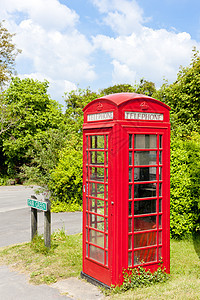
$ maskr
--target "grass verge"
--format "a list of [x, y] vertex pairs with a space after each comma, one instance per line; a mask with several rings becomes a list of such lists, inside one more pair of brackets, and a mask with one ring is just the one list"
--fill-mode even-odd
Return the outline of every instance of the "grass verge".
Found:
[[[44, 242], [40, 235], [31, 243], [25, 243], [0, 249], [0, 264], [8, 264], [21, 272], [26, 272], [30, 277], [30, 281], [35, 284], [39, 284], [44, 283], [49, 284], [61, 279], [67, 278], [73, 276], [79, 276], [82, 266], [81, 256], [82, 238], [81, 234], [66, 236], [64, 230], [60, 230], [52, 235], [52, 247], [49, 251], [44, 245]], [[116, 294], [109, 293], [109, 299], [127, 299], [125, 300], [133, 299], [137, 300], [144, 299], [159, 299], [196, 300], [200, 299], [200, 235], [196, 235], [187, 240], [171, 240], [171, 272], [170, 279], [163, 283], [154, 284], [150, 286], [139, 288]]]
[[63, 230], [60, 230], [52, 234], [51, 243], [51, 248], [49, 249], [44, 246], [44, 239], [40, 236], [36, 236], [32, 242], [6, 247], [0, 249], [0, 264], [4, 264], [9, 265], [16, 270], [22, 272], [27, 273], [30, 277], [30, 282], [36, 284], [40, 284], [44, 283], [49, 284], [55, 282], [59, 279], [63, 278], [67, 278], [73, 276], [79, 276], [81, 271], [82, 261], [82, 234], [71, 235], [67, 236]]

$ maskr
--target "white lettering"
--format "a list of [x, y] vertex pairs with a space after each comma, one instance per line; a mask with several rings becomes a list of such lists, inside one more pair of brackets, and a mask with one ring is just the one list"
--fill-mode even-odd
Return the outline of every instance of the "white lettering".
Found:
[[93, 121], [108, 120], [112, 120], [113, 118], [113, 112], [106, 112], [104, 113], [88, 114], [87, 117], [87, 121]]
[[125, 119], [138, 120], [148, 120], [155, 121], [153, 120], [159, 121], [163, 121], [164, 119], [164, 118], [163, 114], [157, 113], [151, 113], [135, 112], [125, 112]]

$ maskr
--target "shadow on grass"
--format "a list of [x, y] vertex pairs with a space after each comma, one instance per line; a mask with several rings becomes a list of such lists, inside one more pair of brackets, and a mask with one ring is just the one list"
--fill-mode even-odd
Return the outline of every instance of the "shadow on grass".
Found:
[[196, 232], [198, 233], [194, 233], [193, 236], [193, 240], [194, 248], [200, 260], [200, 232]]

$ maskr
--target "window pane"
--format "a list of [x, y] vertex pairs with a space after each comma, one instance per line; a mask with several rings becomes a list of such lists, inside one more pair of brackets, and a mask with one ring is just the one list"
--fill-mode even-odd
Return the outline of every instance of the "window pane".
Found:
[[134, 231], [140, 231], [147, 230], [156, 229], [156, 216], [150, 216], [146, 217], [136, 218], [134, 220]]
[[132, 199], [132, 185], [129, 185], [129, 199]]
[[156, 149], [157, 147], [157, 136], [155, 135], [146, 135], [142, 134], [140, 135], [136, 134], [135, 137], [135, 149]]
[[132, 215], [132, 201], [130, 202], [129, 200], [129, 216]]
[[134, 265], [138, 265], [143, 263], [156, 261], [157, 255], [157, 248], [149, 248], [151, 249], [136, 250], [134, 253]]
[[93, 149], [104, 149], [104, 135], [99, 135], [95, 136], [90, 136], [90, 148]]
[[104, 215], [104, 201], [102, 200], [94, 199], [90, 199], [90, 211], [96, 213]]
[[156, 167], [144, 167], [140, 168], [135, 168], [134, 171], [134, 180], [137, 181], [155, 181], [156, 179]]
[[100, 198], [104, 198], [104, 184], [96, 183], [90, 183], [90, 195], [93, 196]]
[[160, 135], [159, 138], [159, 148], [162, 148], [162, 135]]
[[128, 231], [131, 232], [132, 232], [132, 218], [129, 218], [128, 221], [128, 227], [129, 227]]
[[156, 245], [157, 233], [155, 230], [154, 232], [150, 232], [137, 234], [134, 235], [134, 248], [146, 247], [147, 246]]
[[91, 151], [90, 154], [90, 162], [91, 164], [102, 165], [104, 164], [104, 152], [95, 151]]
[[90, 245], [89, 247], [90, 251], [90, 258], [94, 259], [94, 260], [99, 262], [103, 264], [104, 264], [104, 250], [102, 249], [100, 249], [94, 246]]
[[129, 149], [132, 149], [132, 134], [130, 134], [129, 137]]
[[132, 235], [129, 235], [128, 238], [128, 248], [129, 250], [132, 249]]
[[156, 212], [156, 198], [155, 200], [151, 200], [137, 201], [134, 202], [134, 215], [145, 214], [157, 213]]
[[90, 227], [103, 231], [104, 231], [104, 217], [97, 216], [92, 214], [90, 214]]
[[129, 182], [132, 182], [132, 168], [129, 168]]
[[156, 197], [156, 185], [158, 184], [154, 183], [150, 183], [148, 184], [135, 184], [134, 187], [134, 198], [143, 198]]
[[132, 266], [132, 252], [129, 252], [128, 255], [128, 265], [129, 267]]
[[105, 182], [104, 181], [104, 168], [100, 168], [92, 167], [90, 169], [90, 180], [99, 181]]
[[156, 165], [156, 155], [157, 151], [135, 151], [134, 158], [134, 163], [136, 166], [143, 165]]
[[92, 243], [101, 247], [104, 247], [104, 234], [93, 230], [88, 231], [90, 232], [90, 243]]
[[132, 152], [129, 152], [129, 165], [132, 165]]

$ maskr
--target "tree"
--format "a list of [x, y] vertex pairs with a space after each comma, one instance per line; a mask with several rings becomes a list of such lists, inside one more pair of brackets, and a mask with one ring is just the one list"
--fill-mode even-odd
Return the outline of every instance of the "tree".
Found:
[[171, 107], [171, 115], [172, 129], [181, 132], [181, 134], [185, 136], [190, 135], [191, 132], [194, 131], [200, 132], [200, 59], [199, 52], [194, 49], [192, 60], [190, 66], [185, 68], [181, 67], [181, 68], [177, 76], [177, 80], [173, 84], [169, 85], [166, 81], [160, 89], [156, 94], [157, 99], [162, 101]]
[[2, 149], [10, 176], [19, 172], [21, 166], [25, 164], [30, 165], [33, 159], [30, 149], [34, 147], [34, 141], [40, 138], [42, 134], [51, 129], [63, 129], [63, 116], [61, 108], [57, 102], [50, 99], [47, 93], [48, 83], [47, 81], [41, 82], [31, 79], [21, 79], [17, 77], [13, 78], [9, 87], [6, 91], [4, 99], [6, 106], [11, 108], [11, 112], [18, 118], [17, 124], [7, 130], [2, 139]]
[[3, 22], [0, 22], [0, 88], [7, 82], [14, 73], [15, 69], [14, 70], [16, 57], [20, 52], [21, 54], [21, 50], [17, 49], [15, 44], [11, 41], [15, 35], [8, 32], [8, 30], [4, 27], [3, 26]]

